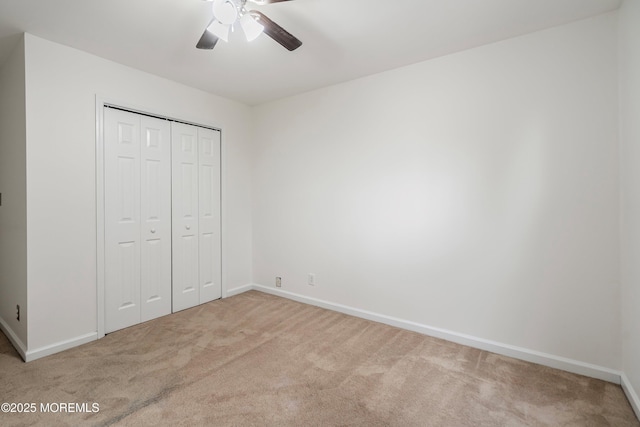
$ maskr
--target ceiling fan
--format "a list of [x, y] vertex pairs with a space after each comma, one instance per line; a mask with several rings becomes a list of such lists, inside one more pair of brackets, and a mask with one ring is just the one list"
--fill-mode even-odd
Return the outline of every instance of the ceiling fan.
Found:
[[239, 26], [249, 41], [254, 40], [263, 32], [288, 50], [293, 51], [302, 45], [301, 41], [274, 22], [258, 10], [247, 10], [245, 6], [248, 2], [258, 5], [264, 5], [292, 0], [204, 0], [212, 3], [213, 16], [196, 46], [199, 49], [213, 49], [220, 39], [228, 41], [229, 33]]

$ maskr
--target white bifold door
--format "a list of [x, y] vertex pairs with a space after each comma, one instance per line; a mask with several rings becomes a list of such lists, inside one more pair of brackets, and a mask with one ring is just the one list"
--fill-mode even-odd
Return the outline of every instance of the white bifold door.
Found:
[[171, 313], [171, 164], [170, 125], [167, 121], [113, 109], [105, 109], [104, 131], [105, 139], [104, 161], [105, 173], [105, 332], [110, 332]]
[[182, 123], [172, 122], [172, 155], [173, 173], [172, 178], [173, 200], [172, 232], [173, 236], [173, 312], [178, 311], [219, 298], [221, 294], [220, 179], [220, 132]]
[[105, 333], [110, 332], [216, 299], [221, 298], [220, 161], [220, 131], [156, 118], [105, 107], [104, 114], [105, 294]]

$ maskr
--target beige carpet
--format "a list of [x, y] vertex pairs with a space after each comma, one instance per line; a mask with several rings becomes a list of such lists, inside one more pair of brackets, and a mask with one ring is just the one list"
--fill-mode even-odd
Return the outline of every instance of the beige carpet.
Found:
[[[0, 426], [40, 425], [45, 426], [81, 425], [338, 426], [640, 426], [619, 386], [490, 353], [253, 291], [224, 300], [220, 300], [108, 335], [104, 339], [26, 364], [21, 361], [4, 336], [0, 335], [0, 402], [35, 403], [38, 411], [30, 414], [0, 413]], [[49, 411], [59, 410], [59, 403], [78, 403], [77, 410], [94, 410], [93, 403], [99, 404], [99, 413], [42, 413], [40, 404], [49, 404]]]

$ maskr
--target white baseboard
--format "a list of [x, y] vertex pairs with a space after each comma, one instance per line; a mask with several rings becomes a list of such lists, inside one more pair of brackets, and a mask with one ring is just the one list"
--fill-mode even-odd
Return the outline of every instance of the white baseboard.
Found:
[[247, 284], [242, 286], [230, 289], [227, 290], [226, 296], [229, 297], [243, 293], [251, 290], [254, 288], [252, 284]]
[[4, 320], [5, 319], [0, 318], [0, 328], [10, 341], [23, 360], [27, 361], [26, 360], [26, 355], [27, 351], [26, 346], [13, 330]]
[[[27, 350], [27, 348], [8, 325], [0, 318], [0, 327], [12, 343], [24, 361], [29, 362], [38, 359], [69, 349], [98, 339], [98, 333], [94, 332], [32, 350]], [[227, 297], [239, 294], [253, 289], [252, 283], [247, 285], [227, 290]]]
[[26, 351], [26, 357], [24, 357], [25, 362], [28, 362], [47, 356], [72, 348], [98, 339], [98, 336], [97, 332], [92, 332], [81, 336], [70, 339], [32, 350]]
[[498, 354], [586, 376], [603, 380], [617, 384], [621, 384], [621, 372], [607, 368], [571, 359], [480, 338], [397, 318], [309, 297], [270, 287], [254, 284], [253, 289], [270, 294], [354, 316], [427, 335]]
[[630, 381], [626, 374], [623, 372], [621, 375], [621, 385], [638, 419], [640, 419], [640, 399], [637, 394]]

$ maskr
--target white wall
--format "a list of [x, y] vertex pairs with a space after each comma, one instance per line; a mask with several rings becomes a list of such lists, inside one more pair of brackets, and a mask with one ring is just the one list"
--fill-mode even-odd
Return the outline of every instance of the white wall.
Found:
[[[27, 262], [26, 191], [25, 98], [25, 80], [24, 75], [25, 65], [24, 42], [21, 37], [7, 60], [0, 68], [0, 193], [2, 193], [2, 203], [0, 211], [0, 324], [23, 353], [26, 349], [27, 337]], [[20, 321], [16, 320], [16, 305], [20, 305], [21, 316]]]
[[246, 106], [93, 56], [86, 53], [26, 34], [27, 199], [28, 251], [28, 295], [30, 312], [28, 334], [29, 352], [39, 352], [50, 346], [96, 333], [96, 182], [95, 95], [158, 114], [223, 128], [223, 273], [226, 286], [231, 289], [251, 282], [251, 238], [248, 148], [249, 129], [245, 126], [245, 116], [251, 112]]
[[[255, 109], [253, 180], [254, 282], [273, 287], [275, 276], [283, 276], [283, 290], [298, 294], [477, 337], [614, 369], [620, 369], [619, 208], [617, 124], [617, 63], [616, 14], [609, 14], [262, 105]], [[316, 273], [316, 287], [306, 285], [306, 274]]]
[[640, 390], [640, 264], [640, 201], [640, 20], [640, 0], [625, 0], [619, 10], [620, 60], [620, 119], [622, 211], [622, 223], [621, 228], [622, 246], [622, 367], [634, 391], [636, 413], [640, 416], [640, 402], [637, 395]]

